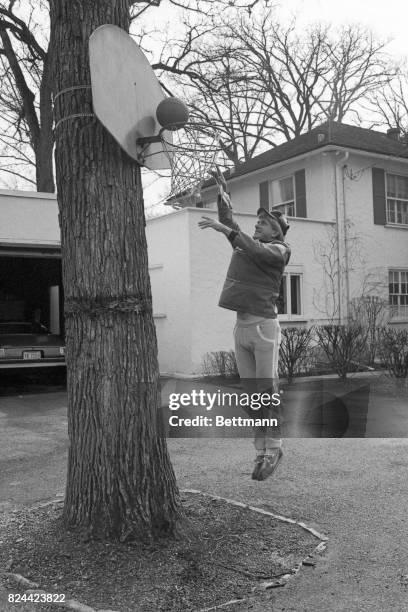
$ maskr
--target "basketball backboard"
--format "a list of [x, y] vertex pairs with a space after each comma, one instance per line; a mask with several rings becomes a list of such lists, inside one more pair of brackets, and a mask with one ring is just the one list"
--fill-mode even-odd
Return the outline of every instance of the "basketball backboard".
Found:
[[[166, 97], [147, 59], [138, 46], [126, 32], [117, 26], [107, 24], [99, 27], [91, 35], [89, 41], [89, 49], [93, 107], [95, 114], [123, 149], [134, 159], [148, 168], [156, 170], [169, 168], [169, 159], [163, 152], [161, 143], [152, 143], [143, 148], [143, 156], [141, 156], [141, 147], [136, 144], [137, 138], [157, 135], [161, 128], [156, 118], [156, 107]], [[172, 141], [171, 132], [167, 131], [164, 135], [167, 141]]]

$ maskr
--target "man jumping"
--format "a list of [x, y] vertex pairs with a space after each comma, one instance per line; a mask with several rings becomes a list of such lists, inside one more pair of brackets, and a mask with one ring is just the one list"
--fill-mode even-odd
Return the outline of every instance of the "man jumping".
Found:
[[[233, 248], [233, 253], [219, 302], [219, 306], [238, 312], [234, 331], [235, 353], [238, 369], [244, 388], [248, 393], [263, 392], [278, 393], [278, 369], [279, 347], [281, 336], [276, 304], [279, 294], [282, 275], [290, 257], [290, 247], [284, 241], [289, 225], [284, 215], [276, 210], [271, 212], [261, 207], [257, 212], [258, 217], [253, 237], [244, 233], [233, 219], [230, 198], [224, 176], [218, 168], [214, 176], [218, 186], [218, 221], [204, 216], [198, 225], [202, 229], [211, 228], [226, 235]], [[256, 452], [255, 467], [251, 477], [256, 480], [264, 480], [274, 473], [283, 455], [279, 428], [256, 427], [254, 441]], [[270, 405], [268, 416], [277, 416], [280, 423], [280, 409]], [[248, 414], [254, 415], [255, 410], [247, 409]]]

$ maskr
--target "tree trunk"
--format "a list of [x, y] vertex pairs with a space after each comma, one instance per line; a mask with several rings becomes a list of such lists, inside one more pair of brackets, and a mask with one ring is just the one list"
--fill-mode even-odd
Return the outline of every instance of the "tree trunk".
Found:
[[36, 178], [36, 187], [38, 192], [55, 193], [55, 187], [52, 162], [53, 146], [53, 139], [52, 134], [46, 133], [41, 130], [38, 146], [35, 152]]
[[[96, 119], [91, 117], [72, 117], [73, 113], [92, 113], [90, 89], [74, 89], [59, 95], [56, 102], [56, 173], [61, 229], [66, 321], [69, 446], [68, 475], [64, 514], [67, 523], [103, 537], [126, 538], [155, 536], [173, 531], [179, 513], [179, 496], [164, 437], [161, 432], [160, 400], [156, 337], [152, 311], [140, 169], [120, 148]], [[90, 85], [88, 54], [88, 39], [93, 30], [105, 23], [112, 23], [128, 30], [128, 0], [51, 0], [51, 52], [54, 62], [54, 95], [71, 87]]]
[[54, 141], [53, 130], [52, 97], [52, 80], [50, 56], [48, 52], [43, 64], [43, 71], [40, 88], [40, 107], [39, 112], [41, 129], [40, 127], [35, 153], [36, 161], [36, 179], [37, 191], [52, 193], [55, 192], [54, 174], [53, 169], [52, 158]]

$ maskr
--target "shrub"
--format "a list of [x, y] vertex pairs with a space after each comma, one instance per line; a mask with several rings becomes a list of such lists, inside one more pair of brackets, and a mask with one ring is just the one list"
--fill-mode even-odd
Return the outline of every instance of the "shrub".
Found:
[[279, 358], [280, 364], [280, 370], [287, 379], [289, 384], [292, 382], [294, 375], [299, 367], [305, 359], [310, 345], [313, 333], [313, 327], [308, 329], [304, 328], [290, 327], [282, 329], [282, 338], [280, 348], [280, 354]]
[[329, 361], [331, 367], [343, 381], [349, 372], [355, 370], [355, 362], [360, 360], [366, 350], [367, 344], [367, 331], [360, 325], [354, 324], [352, 325], [332, 325], [320, 326], [316, 328], [316, 334], [320, 345]]
[[384, 363], [385, 367], [389, 370], [390, 374], [396, 378], [406, 378], [408, 375], [408, 330], [399, 330], [392, 328], [382, 328], [379, 333], [379, 351], [381, 358]]
[[206, 354], [203, 359], [202, 371], [205, 376], [220, 376], [224, 378], [237, 378], [239, 377], [234, 350], [228, 351], [219, 351], [207, 353]]
[[371, 295], [354, 298], [350, 303], [350, 318], [352, 323], [360, 325], [367, 331], [367, 342], [365, 358], [366, 362], [372, 366], [375, 364], [376, 357], [378, 353], [379, 343], [379, 332], [387, 322], [389, 318], [389, 306], [387, 301], [379, 296]]

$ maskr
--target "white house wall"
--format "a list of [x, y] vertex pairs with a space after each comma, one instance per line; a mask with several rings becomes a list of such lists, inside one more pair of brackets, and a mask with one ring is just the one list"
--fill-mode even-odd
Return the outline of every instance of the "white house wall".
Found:
[[[307, 262], [307, 269], [304, 273], [304, 303], [308, 305], [305, 312], [310, 313], [312, 319], [324, 318], [323, 305], [324, 297], [318, 300], [310, 294], [315, 293], [320, 271], [316, 268], [315, 253], [310, 251], [310, 243], [321, 243], [323, 250], [329, 243], [331, 230], [327, 226], [324, 232], [317, 230], [317, 223], [312, 233], [304, 234], [302, 228], [308, 227], [311, 222], [335, 222], [340, 215], [340, 230], [339, 241], [342, 266], [348, 269], [348, 278], [341, 279], [342, 315], [347, 316], [347, 300], [359, 296], [368, 290], [368, 281], [377, 282], [376, 292], [388, 299], [388, 269], [393, 268], [408, 268], [408, 232], [406, 228], [373, 225], [372, 167], [376, 166], [397, 174], [408, 175], [408, 164], [386, 157], [358, 154], [350, 150], [346, 160], [346, 149], [333, 146], [333, 150], [312, 152], [302, 159], [284, 162], [230, 181], [229, 186], [231, 191], [234, 210], [238, 212], [255, 212], [259, 204], [259, 186], [261, 182], [285, 177], [301, 169], [305, 169], [307, 213], [307, 220], [292, 218], [288, 240], [293, 246], [292, 266], [296, 260], [296, 248], [306, 255], [301, 262]], [[214, 190], [208, 190], [207, 201], [215, 202]], [[345, 219], [348, 226], [346, 238], [343, 229]]]
[[51, 194], [23, 191], [0, 190], [0, 243], [24, 245], [60, 245], [60, 232], [58, 220], [58, 208], [55, 194]]
[[388, 298], [388, 269], [393, 268], [408, 268], [408, 229], [403, 227], [374, 225], [373, 212], [372, 183], [372, 169], [374, 165], [389, 172], [408, 176], [408, 165], [391, 160], [379, 159], [351, 154], [347, 162], [344, 181], [345, 189], [345, 204], [346, 216], [350, 223], [348, 233], [350, 242], [355, 240], [360, 254], [360, 258], [353, 258], [349, 266], [356, 269], [350, 276], [350, 298], [360, 295], [364, 284], [380, 282], [378, 286], [372, 287], [377, 294], [382, 293], [384, 298]]
[[[203, 214], [216, 218], [216, 212], [197, 209], [186, 209], [185, 214], [188, 220], [190, 240], [191, 284], [191, 309], [192, 313], [191, 356], [190, 372], [200, 373], [204, 355], [209, 352], [225, 350], [231, 350], [233, 346], [232, 334], [234, 323], [234, 312], [218, 307], [218, 300], [221, 292], [232, 250], [230, 243], [224, 235], [209, 229], [203, 230], [198, 227], [198, 222]], [[247, 215], [245, 219], [239, 216], [239, 223], [246, 227], [251, 223], [251, 216]]]
[[147, 221], [146, 231], [148, 246], [149, 271], [151, 281], [153, 301], [153, 312], [157, 335], [159, 351], [159, 363], [161, 372], [185, 372], [189, 371], [191, 359], [191, 327], [192, 323], [190, 267], [190, 252], [188, 217], [181, 210], [165, 216], [154, 218]]
[[[231, 180], [229, 183], [234, 211], [255, 213], [259, 207], [259, 186], [261, 182], [279, 179], [293, 174], [299, 170], [305, 169], [307, 212], [308, 219], [323, 221], [335, 221], [334, 194], [334, 156], [329, 153], [316, 152], [306, 158], [275, 165], [267, 169], [248, 174]], [[203, 194], [203, 199], [206, 205], [211, 204], [215, 209], [215, 191], [212, 187]]]

